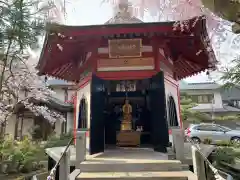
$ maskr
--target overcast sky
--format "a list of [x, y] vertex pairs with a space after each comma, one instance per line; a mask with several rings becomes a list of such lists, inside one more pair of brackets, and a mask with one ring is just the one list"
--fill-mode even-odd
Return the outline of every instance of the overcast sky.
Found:
[[[106, 4], [100, 5], [99, 0], [80, 0], [78, 1], [71, 1], [71, 3], [66, 2], [66, 21], [65, 23], [69, 25], [86, 25], [103, 24], [113, 16], [113, 9], [110, 5]], [[228, 65], [231, 60], [235, 57], [237, 56], [237, 52], [236, 52], [231, 48], [229, 44], [231, 44], [233, 40], [236, 36], [229, 32], [230, 28], [226, 27], [227, 31], [226, 32], [227, 39], [220, 47], [220, 51], [217, 52], [217, 57], [219, 61], [220, 61], [223, 66]], [[190, 78], [185, 79], [189, 82], [202, 82], [209, 81], [211, 80], [207, 77], [205, 72]], [[150, 16], [150, 15], [146, 14], [143, 20], [145, 22], [150, 22], [155, 20]], [[211, 73], [213, 78], [216, 80], [219, 75], [215, 73]]]

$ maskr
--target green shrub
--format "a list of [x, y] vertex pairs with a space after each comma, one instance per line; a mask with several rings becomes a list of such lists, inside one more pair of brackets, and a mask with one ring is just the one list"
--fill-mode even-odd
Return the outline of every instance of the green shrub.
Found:
[[50, 148], [55, 147], [66, 146], [72, 138], [73, 136], [72, 132], [69, 133], [60, 135], [61, 136], [57, 136], [55, 135], [50, 137], [46, 143], [46, 144], [44, 148]]
[[212, 139], [208, 138], [207, 138], [203, 140], [203, 144], [211, 144], [212, 143]]
[[219, 141], [215, 144], [218, 146], [225, 146], [229, 147], [233, 146], [233, 143], [230, 141]]
[[238, 120], [239, 119], [239, 115], [235, 115], [237, 116], [218, 116], [213, 119], [216, 121], [227, 120], [231, 121], [232, 120]]
[[216, 153], [216, 161], [217, 165], [221, 164], [221, 162], [224, 162], [230, 164], [234, 164], [235, 162], [234, 152], [233, 148], [225, 147], [223, 148], [217, 148]]
[[215, 144], [218, 146], [232, 147], [236, 148], [240, 148], [240, 144], [232, 142], [233, 141], [219, 141]]
[[42, 134], [42, 130], [40, 126], [38, 125], [37, 125], [33, 127], [32, 128], [30, 131], [31, 134], [33, 139], [36, 140], [42, 140], [43, 139]]
[[7, 139], [3, 140], [1, 144], [0, 145], [0, 156], [1, 172], [9, 174], [13, 173], [17, 173], [21, 172], [22, 173], [26, 173], [40, 169], [43, 167], [40, 163], [40, 161], [42, 161], [45, 156], [44, 149], [39, 146], [39, 145], [32, 142], [27, 138], [26, 138], [22, 141], [14, 141], [14, 140], [10, 135]]
[[240, 158], [240, 152], [238, 152], [232, 147], [218, 147], [216, 150], [215, 158], [217, 165], [220, 165], [222, 161], [223, 162], [230, 164], [235, 164], [235, 160], [238, 158]]

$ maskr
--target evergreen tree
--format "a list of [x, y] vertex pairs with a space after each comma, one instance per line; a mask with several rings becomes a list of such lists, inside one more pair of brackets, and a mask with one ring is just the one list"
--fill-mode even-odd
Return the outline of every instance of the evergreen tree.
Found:
[[240, 59], [238, 58], [236, 58], [236, 59], [232, 61], [233, 65], [233, 66], [226, 68], [223, 69], [223, 71], [221, 71], [222, 75], [220, 79], [224, 82], [224, 83], [223, 87], [229, 89], [227, 88], [231, 88], [237, 85], [237, 87], [240, 83]]
[[31, 47], [32, 48], [36, 48], [38, 44], [38, 40], [39, 36], [43, 33], [44, 27], [44, 19], [43, 8], [39, 8], [40, 1], [30, 0], [5, 0], [0, 2], [0, 54], [0, 61], [1, 65], [0, 74], [0, 93], [2, 93], [4, 80], [7, 76], [6, 74], [11, 74], [11, 69], [13, 64], [17, 61], [24, 61], [27, 54], [27, 48]]
[[200, 122], [201, 121], [209, 118], [209, 116], [208, 116], [204, 113], [203, 113], [196, 111], [192, 110], [191, 108], [195, 107], [197, 104], [193, 102], [191, 98], [188, 94], [184, 93], [181, 93], [180, 103], [181, 107], [181, 117], [183, 121], [185, 121], [193, 119], [195, 123], [196, 122]]
[[46, 4], [42, 1], [38, 0], [0, 0], [0, 74], [0, 122], [3, 128], [6, 124], [6, 122], [9, 116], [14, 113], [19, 105], [23, 106], [31, 111], [38, 116], [42, 116], [52, 122], [59, 120], [64, 120], [63, 116], [51, 110], [44, 106], [34, 104], [32, 99], [39, 101], [47, 101], [53, 92], [45, 86], [44, 81], [37, 75], [37, 71], [35, 68], [36, 64], [36, 60], [30, 56], [29, 49], [33, 49], [38, 48], [39, 37], [44, 34], [46, 18], [50, 7], [48, 4], [48, 0]]

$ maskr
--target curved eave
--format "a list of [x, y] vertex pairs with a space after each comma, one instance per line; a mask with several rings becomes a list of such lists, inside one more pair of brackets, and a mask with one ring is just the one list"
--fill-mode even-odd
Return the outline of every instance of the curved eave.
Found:
[[[52, 23], [47, 24], [47, 35], [45, 36], [52, 35], [56, 35], [60, 33], [61, 35], [68, 36], [85, 36], [81, 38], [83, 38], [87, 36], [108, 36], [116, 34], [141, 33], [155, 33], [152, 31], [154, 27], [155, 31], [159, 30], [159, 32], [166, 32], [173, 31], [173, 25], [177, 22], [175, 21], [172, 21], [168, 22], [156, 22], [140, 23], [127, 24], [129, 23], [123, 24], [106, 24], [102, 25], [80, 26], [71, 26], [54, 23], [50, 24]], [[198, 19], [198, 21], [205, 21], [204, 15], [200, 17], [195, 17], [191, 19], [187, 20], [188, 21], [192, 24]], [[176, 31], [181, 31], [181, 30], [180, 26]], [[46, 41], [49, 38], [45, 38]], [[137, 30], [137, 32], [135, 31], [133, 30]], [[87, 40], [89, 39], [84, 39]]]
[[201, 37], [201, 42], [203, 46], [203, 50], [204, 49], [202, 53], [206, 54], [208, 58], [206, 59], [208, 60], [207, 64], [203, 65], [199, 64], [186, 60], [184, 61], [189, 64], [189, 61], [190, 63], [190, 65], [186, 65], [186, 64], [181, 66], [177, 65], [178, 69], [189, 71], [186, 73], [181, 73], [181, 76], [178, 77], [179, 80], [197, 75], [209, 69], [211, 70], [215, 70], [218, 62], [216, 58], [215, 54], [212, 48], [208, 34], [206, 24], [206, 20], [203, 16], [202, 18], [203, 18], [201, 22], [201, 29], [200, 33]]
[[[80, 76], [78, 75], [79, 69], [77, 69], [76, 62], [71, 61], [68, 55], [72, 55], [75, 53], [79, 54], [84, 53], [85, 49], [84, 49], [92, 38], [99, 38], [106, 37], [106, 38], [118, 36], [120, 34], [133, 34], [154, 35], [158, 33], [167, 37], [172, 34], [185, 38], [184, 36], [189, 36], [192, 34], [201, 41], [201, 46], [204, 48], [203, 53], [208, 55], [205, 57], [204, 54], [205, 65], [199, 67], [195, 69], [185, 71], [189, 73], [187, 73], [180, 75], [179, 78], [183, 78], [194, 75], [205, 70], [209, 68], [215, 68], [217, 61], [213, 51], [211, 47], [206, 48], [205, 40], [209, 40], [206, 27], [206, 20], [204, 16], [200, 17], [196, 17], [189, 20], [189, 24], [190, 30], [183, 31], [183, 33], [179, 27], [176, 31], [173, 30], [173, 26], [175, 22], [166, 22], [146, 23], [124, 24], [115, 24], [84, 26], [69, 26], [57, 24], [47, 24], [47, 30], [48, 32], [45, 37], [44, 44], [41, 54], [39, 62], [37, 67], [39, 70], [40, 75], [49, 75], [61, 79], [71, 81], [76, 81], [76, 78]], [[66, 45], [62, 53], [56, 47], [57, 43]], [[78, 50], [72, 50], [76, 44], [72, 42], [78, 42]], [[55, 51], [46, 50], [50, 47], [53, 49], [55, 46]], [[47, 68], [47, 64], [52, 64], [54, 67]], [[197, 21], [196, 26], [191, 25]], [[192, 59], [194, 59], [194, 55], [192, 55]], [[57, 65], [55, 65], [57, 60], [58, 61]], [[208, 56], [208, 60], [206, 58]]]
[[[33, 103], [36, 106], [46, 106], [52, 110], [54, 110], [58, 112], [58, 113], [62, 113], [73, 112], [73, 105], [71, 103], [67, 103], [63, 102], [62, 101], [52, 97], [50, 97], [48, 101], [43, 100], [39, 100], [34, 98], [29, 99], [29, 102]], [[21, 103], [17, 104], [17, 105], [14, 110], [14, 113], [16, 113], [25, 109], [25, 106]]]
[[[108, 29], [110, 29], [112, 31], [112, 29], [117, 29], [121, 31], [120, 29], [129, 28], [140, 28], [144, 26], [145, 30], [145, 31], [149, 28], [147, 27], [158, 26], [164, 27], [163, 26], [167, 27], [171, 27], [174, 25], [175, 21], [171, 22], [157, 22], [141, 23], [127, 24], [129, 23], [123, 24], [105, 24], [101, 25], [81, 26], [71, 26], [53, 23], [54, 24], [47, 24], [47, 32], [50, 33], [54, 33], [59, 32], [57, 33], [62, 33], [67, 36], [71, 36], [73, 33], [80, 36], [81, 35], [98, 35], [100, 36], [105, 35], [109, 35], [114, 34], [116, 33], [112, 32], [109, 33]], [[124, 33], [129, 33], [127, 32], [121, 32]]]
[[204, 19], [204, 23], [202, 23], [202, 31], [201, 33], [204, 37], [204, 39], [202, 39], [202, 43], [204, 44], [205, 50], [207, 50], [207, 52], [209, 59], [210, 64], [211, 62], [212, 67], [208, 67], [214, 70], [216, 69], [216, 65], [218, 62], [217, 60], [211, 44], [208, 34], [206, 24], [206, 19]]
[[39, 71], [39, 75], [45, 75], [40, 73], [41, 71], [42, 66], [43, 68], [43, 64], [41, 64], [45, 62], [43, 62], [44, 60], [44, 56], [46, 56], [45, 50], [47, 49], [47, 46], [49, 34], [46, 32], [46, 34], [44, 40], [43, 46], [41, 51], [38, 63], [36, 67], [36, 69], [40, 70]]

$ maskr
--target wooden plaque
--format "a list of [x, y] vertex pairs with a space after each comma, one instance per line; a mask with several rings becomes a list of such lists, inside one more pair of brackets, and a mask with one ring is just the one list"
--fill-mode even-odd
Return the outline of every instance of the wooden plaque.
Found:
[[141, 49], [142, 47], [142, 39], [116, 39], [112, 40], [109, 40], [109, 58], [115, 58], [132, 57], [141, 57], [142, 55]]
[[99, 59], [98, 62], [98, 68], [115, 67], [127, 67], [144, 66], [154, 66], [154, 58], [150, 57], [145, 57], [147, 58], [128, 58], [112, 59]]

